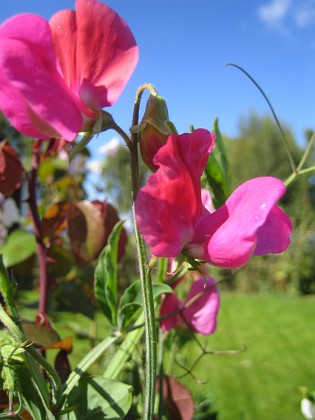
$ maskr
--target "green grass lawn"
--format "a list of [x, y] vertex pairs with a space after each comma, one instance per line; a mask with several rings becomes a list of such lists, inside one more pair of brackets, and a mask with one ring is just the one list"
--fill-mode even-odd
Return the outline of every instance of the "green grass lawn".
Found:
[[[205, 355], [193, 370], [193, 374], [199, 379], [208, 383], [202, 384], [197, 382], [189, 375], [180, 380], [189, 387], [195, 399], [205, 395], [211, 399], [213, 409], [219, 413], [219, 420], [284, 420], [303, 419], [299, 406], [301, 397], [298, 388], [302, 385], [315, 389], [315, 296], [303, 297], [280, 295], [246, 294], [222, 292], [217, 333], [208, 337], [201, 337], [201, 342], [206, 343], [209, 350], [238, 350], [246, 346], [246, 350], [237, 355]], [[72, 327], [87, 333], [91, 325], [87, 318], [82, 315], [60, 313], [53, 316], [55, 326], [63, 338], [72, 334]], [[200, 352], [195, 342], [190, 342], [177, 352], [177, 357], [189, 368]], [[74, 344], [74, 351], [70, 358], [73, 368], [89, 349], [89, 340], [76, 336]], [[96, 327], [96, 335], [99, 340], [106, 335], [106, 326], [102, 316], [98, 313]], [[183, 370], [166, 359], [166, 370], [176, 376], [182, 374]], [[99, 373], [104, 371], [104, 359], [96, 369]], [[24, 311], [24, 315], [32, 317], [34, 311]]]
[[[222, 293], [221, 307], [217, 332], [202, 342], [206, 342], [209, 350], [228, 350], [241, 349], [245, 344], [246, 350], [236, 355], [208, 355], [201, 359], [193, 373], [200, 379], [208, 382], [204, 385], [199, 384], [187, 376], [181, 381], [190, 388], [195, 398], [203, 394], [210, 396], [213, 404], [213, 409], [218, 411], [220, 420], [246, 419], [251, 420], [289, 420], [302, 419], [299, 406], [300, 402], [299, 386], [303, 385], [315, 389], [315, 297], [291, 297], [283, 295], [259, 295]], [[193, 362], [196, 356], [196, 346], [189, 344], [181, 351], [188, 365]], [[179, 368], [175, 368], [177, 375], [183, 371]]]

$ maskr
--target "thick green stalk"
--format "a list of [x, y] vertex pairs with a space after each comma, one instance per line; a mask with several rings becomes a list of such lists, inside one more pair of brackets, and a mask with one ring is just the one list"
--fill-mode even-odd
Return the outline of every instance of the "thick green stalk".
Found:
[[144, 410], [143, 419], [150, 420], [153, 418], [155, 397], [156, 375], [156, 365], [157, 361], [156, 346], [156, 336], [155, 313], [152, 284], [151, 279], [150, 270], [147, 266], [145, 254], [144, 242], [135, 224], [136, 239], [137, 247], [139, 254], [140, 277], [143, 302], [144, 319], [145, 327], [145, 345], [146, 353], [145, 376], [145, 385]]
[[[127, 135], [117, 124], [113, 124], [111, 128], [121, 135], [125, 142], [129, 150], [131, 174], [131, 192], [133, 213], [133, 217], [140, 275], [141, 290], [143, 302], [144, 327], [145, 333], [145, 354], [146, 358], [145, 373], [144, 408], [143, 420], [150, 420], [153, 418], [154, 410], [157, 358], [156, 353], [156, 337], [155, 314], [152, 283], [151, 280], [150, 268], [147, 263], [147, 258], [145, 250], [145, 245], [142, 237], [137, 227], [134, 208], [136, 197], [140, 187], [139, 178], [138, 145], [138, 133], [131, 133], [131, 140]], [[139, 119], [139, 113], [141, 98], [143, 93], [147, 88], [153, 95], [157, 92], [151, 84], [145, 84], [138, 89], [136, 96], [132, 121], [132, 126], [138, 125]]]
[[[147, 260], [144, 241], [138, 229], [135, 214], [135, 200], [140, 187], [139, 182], [138, 144], [138, 135], [132, 132], [131, 141], [129, 146], [131, 177], [131, 188], [133, 208], [133, 216], [137, 250], [140, 275], [141, 290], [143, 302], [143, 310], [145, 329], [145, 383], [143, 420], [149, 420], [153, 419], [154, 409], [156, 378], [156, 366], [157, 362], [156, 345], [156, 336], [155, 313], [153, 294], [153, 290], [152, 286], [150, 268], [147, 263]], [[138, 124], [140, 103], [143, 91], [147, 89], [154, 91], [153, 86], [146, 84], [139, 88], [137, 92], [134, 109], [132, 125]]]
[[133, 215], [137, 249], [142, 297], [143, 301], [143, 309], [145, 329], [145, 381], [144, 410], [143, 419], [149, 420], [153, 419], [155, 395], [156, 373], [156, 338], [155, 311], [153, 297], [153, 292], [150, 272], [150, 268], [148, 267], [145, 249], [145, 245], [136, 223], [134, 204], [139, 187], [138, 159], [137, 152], [137, 145], [135, 142], [132, 147], [129, 148], [130, 153], [131, 171], [132, 194], [133, 202]]

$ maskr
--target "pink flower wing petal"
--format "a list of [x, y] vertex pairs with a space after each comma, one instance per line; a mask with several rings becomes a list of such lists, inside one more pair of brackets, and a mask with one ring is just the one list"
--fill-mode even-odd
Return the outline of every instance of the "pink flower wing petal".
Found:
[[111, 105], [117, 100], [124, 88], [135, 68], [138, 61], [138, 48], [131, 32], [127, 25], [121, 17], [109, 7], [102, 3], [95, 0], [76, 0], [76, 6], [77, 36], [77, 49], [76, 53], [77, 73], [81, 86], [80, 96], [86, 104], [92, 107], [102, 108]]
[[[68, 140], [73, 140], [80, 129], [82, 124], [82, 115], [74, 103], [71, 94], [57, 70], [52, 47], [50, 29], [48, 23], [40, 17], [35, 15], [26, 15], [25, 19], [30, 26], [33, 21], [34, 25], [29, 27], [29, 41], [26, 37], [26, 33], [22, 31], [21, 39], [9, 38], [14, 29], [24, 25], [23, 14], [9, 20], [1, 27], [0, 36], [0, 83], [2, 87], [0, 91], [0, 105], [3, 112], [14, 126], [25, 135], [41, 138], [58, 137], [63, 137]], [[43, 38], [38, 38], [33, 32], [38, 30]], [[46, 31], [43, 29], [46, 24]], [[34, 43], [34, 39], [38, 44]]]
[[[208, 216], [204, 223], [204, 231], [210, 237], [207, 241], [205, 253], [203, 257], [205, 260], [219, 266], [223, 266], [229, 268], [237, 267], [245, 264], [255, 251], [257, 240], [257, 232], [264, 224], [275, 204], [285, 192], [285, 187], [281, 180], [270, 177], [262, 177], [250, 180], [238, 187], [232, 194], [224, 205], [215, 212]], [[277, 230], [274, 229], [274, 225], [270, 223], [269, 230], [269, 236], [274, 234], [276, 241]]]
[[186, 299], [185, 304], [194, 298], [196, 295], [201, 294], [182, 312], [187, 322], [191, 327], [193, 331], [197, 332], [204, 335], [208, 335], [212, 333], [216, 330], [217, 321], [217, 317], [220, 301], [219, 294], [214, 280], [210, 277], [206, 277], [206, 287], [204, 287], [204, 279], [202, 278], [195, 280], [192, 285], [188, 295]]
[[270, 212], [265, 222], [257, 231], [257, 242], [254, 254], [255, 256], [259, 256], [264, 255], [270, 253], [279, 253], [284, 251], [289, 246], [290, 242], [290, 236], [292, 229], [292, 225], [291, 221], [287, 215], [283, 210], [276, 206], [274, 206]]

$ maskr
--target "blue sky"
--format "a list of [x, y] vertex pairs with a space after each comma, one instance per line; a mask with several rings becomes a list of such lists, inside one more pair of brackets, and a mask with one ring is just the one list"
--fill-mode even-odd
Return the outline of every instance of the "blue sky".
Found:
[[[106, 3], [114, 8], [127, 22], [134, 34], [140, 49], [140, 58], [138, 66], [127, 87], [116, 104], [110, 110], [117, 123], [127, 130], [130, 126], [134, 96], [138, 86], [145, 82], [152, 82], [163, 97], [167, 99], [170, 117], [180, 133], [186, 131], [191, 123], [196, 127], [210, 128], [214, 119], [218, 115], [222, 132], [232, 136], [237, 135], [239, 118], [255, 111], [260, 114], [270, 113], [267, 105], [255, 86], [239, 71], [223, 64], [230, 62], [240, 64], [258, 81], [268, 95], [280, 119], [292, 128], [299, 142], [303, 141], [304, 128], [315, 128], [315, 74], [314, 69], [315, 47], [315, 0], [158, 0], [110, 0]], [[11, 0], [0, 4], [0, 20], [2, 21], [16, 13], [33, 12], [48, 18], [57, 10], [74, 7], [74, 0], [24, 0]], [[110, 132], [102, 135], [94, 141], [93, 151], [115, 135]]]

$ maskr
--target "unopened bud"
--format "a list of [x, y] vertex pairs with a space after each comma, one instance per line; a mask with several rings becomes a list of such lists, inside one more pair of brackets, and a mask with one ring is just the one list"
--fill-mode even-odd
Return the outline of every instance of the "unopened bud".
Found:
[[139, 133], [141, 155], [144, 162], [152, 171], [156, 171], [158, 167], [153, 163], [153, 159], [159, 149], [166, 143], [168, 136], [176, 131], [173, 125], [169, 120], [168, 112], [166, 102], [161, 96], [151, 94], [147, 102], [146, 109], [143, 117], [141, 123], [135, 126], [131, 127], [131, 132], [135, 133]]

